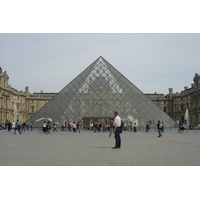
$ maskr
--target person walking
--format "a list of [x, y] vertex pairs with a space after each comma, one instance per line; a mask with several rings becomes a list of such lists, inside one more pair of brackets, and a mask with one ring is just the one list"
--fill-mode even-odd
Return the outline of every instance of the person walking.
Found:
[[47, 125], [46, 129], [47, 127], [47, 134], [49, 134], [51, 129], [50, 121], [48, 121]]
[[94, 133], [96, 133], [98, 127], [98, 123], [96, 122], [95, 121], [94, 128]]
[[29, 124], [27, 122], [26, 129], [27, 127], [27, 131], [29, 131]]
[[158, 137], [162, 137], [161, 130], [162, 132], [162, 122], [161, 124], [160, 119], [157, 124], [158, 133]]
[[31, 131], [33, 131], [33, 123], [30, 124]]
[[17, 120], [15, 124], [15, 129], [14, 134], [16, 134], [17, 129], [18, 131], [21, 135], [20, 127], [21, 129], [19, 122], [19, 120]]
[[100, 132], [101, 132], [102, 125], [100, 121], [98, 124], [97, 131]]
[[47, 132], [47, 125], [45, 120], [42, 126], [43, 128], [43, 132]]
[[53, 131], [53, 132], [56, 131], [57, 133], [57, 125], [55, 121], [53, 125], [54, 126]]
[[61, 126], [61, 131], [64, 131], [64, 123], [62, 121]]
[[12, 129], [15, 129], [15, 122], [13, 120], [12, 125]]
[[114, 114], [114, 131], [113, 131], [115, 134], [115, 140], [116, 144], [115, 145], [112, 149], [117, 149], [121, 148], [121, 140], [120, 133], [122, 132], [121, 125], [122, 125], [121, 118], [119, 116], [117, 111], [115, 111]]
[[73, 132], [76, 132], [77, 126], [75, 122], [74, 121], [72, 127], [73, 125]]
[[82, 123], [78, 122], [77, 127], [77, 132], [79, 132], [80, 134], [81, 130], [81, 124]]
[[113, 132], [113, 124], [114, 126], [113, 121], [112, 119], [109, 124], [109, 129], [110, 133], [109, 136], [110, 138]]
[[9, 120], [8, 125], [8, 131], [11, 131], [12, 129], [12, 124]]
[[137, 127], [135, 122], [134, 125], [134, 132], [137, 132]]
[[23, 122], [22, 127], [22, 132], [25, 132], [26, 122]]
[[148, 122], [147, 121], [146, 128], [145, 132], [149, 132], [150, 126]]

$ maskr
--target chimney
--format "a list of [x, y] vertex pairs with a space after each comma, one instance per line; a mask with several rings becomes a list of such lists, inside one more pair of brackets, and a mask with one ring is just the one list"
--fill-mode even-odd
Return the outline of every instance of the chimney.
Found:
[[173, 88], [169, 88], [169, 97], [172, 98], [173, 94]]
[[187, 90], [188, 88], [188, 86], [186, 86], [185, 85], [184, 90]]

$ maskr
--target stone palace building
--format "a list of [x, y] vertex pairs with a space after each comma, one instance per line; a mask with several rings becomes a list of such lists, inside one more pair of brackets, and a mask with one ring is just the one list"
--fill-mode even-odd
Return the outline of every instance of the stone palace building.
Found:
[[[41, 108], [54, 97], [58, 93], [44, 93], [43, 91], [36, 93], [31, 94], [29, 91], [29, 87], [26, 86], [24, 91], [19, 91], [15, 89], [9, 85], [9, 77], [6, 71], [0, 73], [0, 122], [4, 123], [8, 120], [13, 121], [14, 119], [14, 106], [17, 110], [17, 118], [22, 122], [27, 120], [37, 111]], [[179, 93], [173, 93], [173, 89], [169, 87], [169, 94], [168, 95], [153, 93], [155, 94], [144, 94], [149, 98], [175, 121], [179, 121], [184, 123], [185, 119], [184, 118], [186, 109], [190, 110], [189, 111], [190, 117], [190, 124], [198, 124], [200, 121], [200, 75], [196, 73], [193, 80], [194, 82], [191, 86], [191, 88], [185, 87], [184, 90]]]

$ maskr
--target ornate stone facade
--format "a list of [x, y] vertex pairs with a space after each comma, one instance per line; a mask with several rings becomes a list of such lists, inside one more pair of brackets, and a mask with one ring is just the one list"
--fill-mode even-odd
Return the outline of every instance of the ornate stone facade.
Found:
[[200, 123], [200, 75], [196, 73], [193, 80], [194, 82], [195, 83], [191, 84], [191, 88], [185, 87], [184, 86], [184, 90], [179, 93], [173, 93], [173, 88], [169, 88], [169, 94], [166, 95], [162, 94], [156, 94], [152, 95], [148, 94], [149, 98], [163, 110], [176, 121], [178, 121], [184, 123], [185, 121], [185, 113], [187, 108], [189, 110], [190, 120], [190, 124], [196, 124]]
[[[43, 93], [43, 90], [39, 93], [35, 93], [31, 94], [26, 86], [24, 91], [19, 91], [13, 88], [9, 84], [9, 77], [6, 72], [0, 73], [0, 122], [4, 123], [7, 119], [13, 122], [14, 118], [14, 107], [16, 107], [18, 115], [17, 117], [21, 122], [27, 120], [50, 100], [58, 93]], [[194, 82], [191, 86], [191, 88], [185, 87], [184, 90], [179, 93], [173, 93], [173, 89], [169, 87], [169, 94], [168, 95], [153, 93], [155, 94], [145, 94], [149, 98], [164, 111], [171, 117], [176, 121], [184, 122], [185, 121], [184, 117], [186, 109], [190, 110], [189, 111], [190, 117], [190, 124], [196, 124], [200, 123], [200, 76], [196, 73], [193, 80]]]
[[0, 124], [1, 122], [5, 123], [7, 119], [11, 121], [15, 120], [14, 119], [14, 107], [16, 107], [17, 111], [17, 117], [21, 122], [25, 121], [29, 118], [38, 110], [43, 106], [52, 98], [52, 94], [38, 93], [31, 94], [28, 87], [25, 87], [25, 91], [19, 91], [13, 88], [9, 85], [9, 77], [6, 72], [1, 73], [0, 76]]

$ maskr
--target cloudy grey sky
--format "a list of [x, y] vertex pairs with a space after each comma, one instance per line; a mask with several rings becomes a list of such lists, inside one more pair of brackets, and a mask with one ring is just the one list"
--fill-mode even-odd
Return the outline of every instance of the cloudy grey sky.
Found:
[[152, 93], [157, 92], [167, 94], [169, 87], [174, 87], [174, 92], [183, 90], [184, 86], [190, 86], [193, 81], [194, 73], [200, 73], [200, 34], [130, 34], [115, 33], [106, 34], [100, 33], [80, 34], [82, 33], [72, 34], [69, 33], [65, 34], [29, 34], [17, 34], [11, 33], [9, 34], [0, 34], [0, 65], [5, 72], [6, 70], [10, 78], [10, 82], [11, 86], [19, 90], [24, 90], [24, 86], [30, 86], [30, 92], [38, 92], [42, 90], [45, 92], [58, 92], [78, 75], [96, 59], [100, 56], [102, 56], [134, 84], [144, 93]]

